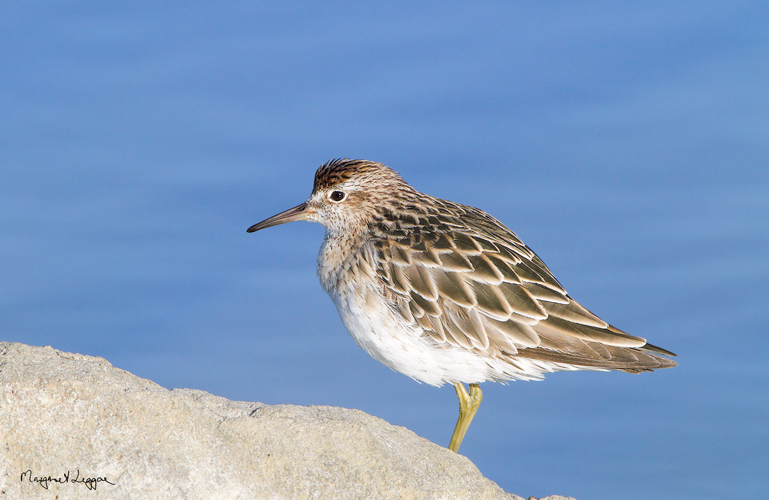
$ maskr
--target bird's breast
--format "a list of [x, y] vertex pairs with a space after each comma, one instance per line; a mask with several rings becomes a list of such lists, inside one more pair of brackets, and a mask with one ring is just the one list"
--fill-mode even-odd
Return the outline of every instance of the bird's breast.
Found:
[[332, 297], [344, 290], [355, 289], [365, 284], [370, 286], [375, 280], [374, 261], [375, 257], [363, 239], [350, 235], [334, 235], [327, 233], [319, 253], [317, 271], [318, 277], [322, 286]]

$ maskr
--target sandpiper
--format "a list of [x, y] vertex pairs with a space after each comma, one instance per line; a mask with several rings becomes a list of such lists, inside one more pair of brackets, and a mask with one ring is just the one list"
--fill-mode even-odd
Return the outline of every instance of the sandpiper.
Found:
[[573, 300], [542, 261], [514, 232], [482, 210], [419, 193], [389, 167], [368, 160], [331, 160], [316, 171], [312, 193], [307, 201], [250, 227], [248, 233], [288, 222], [303, 220], [321, 223], [327, 231], [318, 257], [317, 273], [322, 286], [332, 299], [347, 330], [358, 345], [381, 363], [418, 381], [437, 386], [452, 383], [459, 399], [459, 417], [448, 448], [456, 453], [482, 399], [481, 381], [540, 380], [544, 373], [567, 370], [618, 370], [634, 373], [676, 366], [672, 353], [611, 326]]

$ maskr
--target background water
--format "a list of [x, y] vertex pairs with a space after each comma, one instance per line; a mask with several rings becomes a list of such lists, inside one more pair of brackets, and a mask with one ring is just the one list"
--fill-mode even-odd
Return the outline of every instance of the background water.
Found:
[[423, 386], [380, 365], [355, 346], [317, 282], [314, 269], [323, 229], [313, 224], [290, 224], [247, 236], [248, 226], [307, 199], [315, 167], [333, 157], [367, 158], [391, 165], [420, 191], [483, 208], [510, 226], [543, 258], [575, 298], [612, 323], [679, 354], [679, 368], [635, 376], [622, 373], [558, 373], [539, 383], [484, 384], [485, 400], [460, 450], [490, 479], [522, 496], [558, 493], [588, 499], [761, 497], [769, 492], [769, 369], [766, 364], [769, 305], [769, 8], [762, 2], [552, 2], [388, 2], [380, 5], [336, 2], [281, 2], [4, 2], [0, 8], [0, 215], [0, 327], [3, 339], [99, 356], [166, 387], [191, 387], [237, 400], [358, 408], [446, 446], [457, 415], [454, 389]]

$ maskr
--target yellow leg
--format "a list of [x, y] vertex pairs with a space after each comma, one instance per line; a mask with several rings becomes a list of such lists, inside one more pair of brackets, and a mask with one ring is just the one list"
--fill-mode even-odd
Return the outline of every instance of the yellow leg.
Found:
[[460, 382], [454, 385], [459, 401], [459, 417], [456, 425], [448, 448], [453, 451], [457, 452], [474, 416], [479, 408], [482, 398], [482, 392], [478, 384], [469, 384], [470, 392], [468, 393]]

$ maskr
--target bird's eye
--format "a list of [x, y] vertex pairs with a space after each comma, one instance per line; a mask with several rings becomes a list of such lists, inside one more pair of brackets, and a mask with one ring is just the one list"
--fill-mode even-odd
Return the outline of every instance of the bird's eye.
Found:
[[331, 192], [328, 196], [329, 200], [336, 203], [339, 203], [345, 200], [348, 194], [342, 191], [336, 190]]

